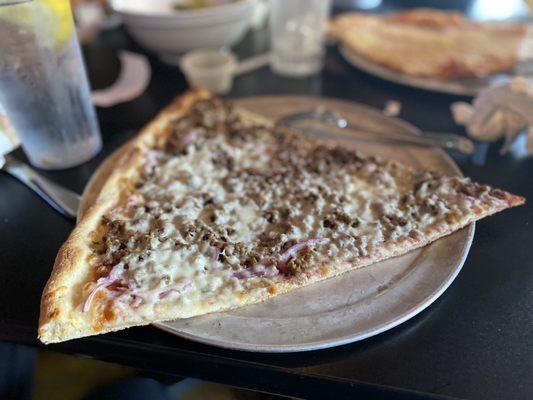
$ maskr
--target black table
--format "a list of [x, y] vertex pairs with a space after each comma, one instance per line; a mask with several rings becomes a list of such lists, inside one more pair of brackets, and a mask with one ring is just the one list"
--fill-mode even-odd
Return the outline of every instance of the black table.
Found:
[[[171, 375], [190, 376], [257, 390], [308, 398], [415, 398], [421, 393], [423, 398], [446, 396], [483, 399], [526, 398], [533, 396], [533, 273], [531, 260], [533, 207], [530, 203], [525, 206], [502, 213], [478, 223], [474, 242], [462, 272], [443, 296], [421, 314], [390, 331], [360, 342], [332, 349], [295, 354], [266, 354], [229, 351], [184, 340], [150, 327], [136, 328], [118, 333], [72, 341], [46, 348], [129, 365]], [[24, 186], [5, 174], [0, 174], [0, 340], [38, 346], [36, 335], [40, 296], [59, 247], [71, 231], [73, 224], [55, 212]], [[342, 98], [381, 108], [389, 98], [403, 103], [402, 117], [423, 129], [462, 132], [451, 120], [449, 105], [460, 98], [402, 87], [379, 80], [354, 69], [343, 60], [334, 47], [328, 49], [325, 70], [317, 77], [297, 80], [274, 76], [267, 67], [238, 78], [229, 97], [269, 94], [308, 94]], [[151, 56], [153, 78], [146, 93], [134, 101], [98, 111], [106, 147], [98, 157], [83, 166], [45, 175], [80, 193], [90, 175], [103, 159], [147, 122], [176, 95], [184, 91], [186, 85], [178, 69], [161, 63]], [[476, 180], [497, 186], [533, 199], [533, 160], [512, 155], [499, 156], [496, 144], [488, 149], [484, 166], [478, 159], [452, 154], [464, 173]], [[121, 30], [105, 33], [84, 51], [93, 88], [105, 87], [115, 80], [118, 69], [117, 49], [126, 48], [140, 51]], [[249, 35], [237, 48], [244, 55], [262, 52], [267, 46], [265, 31]]]

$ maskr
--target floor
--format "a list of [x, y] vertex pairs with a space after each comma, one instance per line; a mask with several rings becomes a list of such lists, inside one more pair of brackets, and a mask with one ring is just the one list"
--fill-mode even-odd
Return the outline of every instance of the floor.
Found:
[[146, 398], [168, 400], [260, 400], [281, 399], [281, 397], [238, 389], [194, 379], [186, 378], [168, 384], [168, 377], [163, 384], [155, 377], [138, 370], [120, 365], [30, 348], [0, 342], [0, 399], [33, 400], [86, 400], [124, 399], [133, 400]]

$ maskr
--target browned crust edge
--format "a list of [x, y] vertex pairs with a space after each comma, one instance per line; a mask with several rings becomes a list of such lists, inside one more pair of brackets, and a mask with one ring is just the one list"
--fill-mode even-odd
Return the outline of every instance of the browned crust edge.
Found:
[[[482, 69], [474, 69], [459, 60], [451, 59], [446, 65], [442, 65], [440, 70], [429, 73], [413, 73], [410, 69], [393, 62], [388, 62], [371, 54], [361, 54], [350, 40], [345, 37], [345, 32], [348, 28], [348, 22], [351, 16], [371, 18], [386, 18], [393, 22], [404, 22], [413, 25], [430, 27], [429, 25], [417, 24], [408, 18], [417, 11], [424, 11], [426, 19], [434, 15], [436, 20], [434, 28], [443, 28], [463, 25], [476, 26], [482, 29], [486, 26], [482, 23], [469, 21], [463, 18], [462, 14], [455, 12], [447, 12], [424, 8], [413, 10], [373, 16], [359, 12], [349, 12], [338, 15], [330, 22], [328, 30], [329, 35], [345, 44], [353, 51], [365, 58], [390, 70], [396, 71], [411, 77], [420, 78], [449, 80], [472, 77], [481, 77], [503, 72], [514, 68], [520, 60], [518, 52], [513, 56], [495, 58], [492, 63], [486, 63]], [[505, 32], [501, 27], [502, 33], [525, 37], [526, 30], [524, 24], [509, 24]], [[455, 24], [450, 21], [447, 25], [445, 21], [439, 21], [444, 17], [448, 19], [453, 19], [454, 15], [456, 20]]]
[[376, 257], [361, 259], [358, 264], [351, 264], [333, 265], [325, 274], [304, 276], [300, 280], [281, 283], [276, 286], [275, 292], [263, 291], [242, 297], [237, 304], [229, 305], [216, 304], [195, 309], [191, 314], [190, 310], [180, 316], [176, 316], [176, 310], [171, 307], [166, 307], [160, 310], [158, 319], [147, 321], [125, 321], [114, 326], [109, 326], [99, 332], [67, 332], [67, 336], [50, 338], [46, 343], [51, 343], [78, 338], [97, 333], [99, 334], [117, 331], [127, 328], [172, 320], [179, 317], [184, 318], [216, 312], [222, 312], [248, 305], [255, 304], [276, 296], [329, 278], [391, 258], [398, 256], [425, 246], [436, 240], [451, 234], [475, 221], [503, 210], [507, 208], [521, 205], [526, 200], [522, 197], [508, 194], [507, 199], [508, 207], [504, 206], [485, 210], [477, 215], [473, 215], [454, 225], [442, 225], [424, 233], [420, 240], [398, 244], [393, 244], [384, 248]]
[[114, 169], [105, 182], [94, 204], [78, 223], [66, 241], [60, 249], [55, 261], [51, 275], [43, 291], [41, 300], [38, 336], [42, 342], [47, 343], [61, 340], [72, 336], [67, 332], [75, 326], [69, 319], [68, 315], [71, 309], [69, 294], [70, 287], [74, 277], [79, 276], [89, 252], [87, 241], [91, 233], [96, 227], [101, 216], [115, 205], [122, 190], [133, 177], [142, 164], [144, 155], [155, 141], [166, 133], [166, 127], [171, 120], [187, 112], [190, 106], [197, 100], [212, 96], [205, 90], [192, 90], [174, 100], [171, 104], [161, 111], [154, 120], [144, 127], [136, 137], [126, 143], [127, 148], [117, 161]]
[[[192, 103], [199, 99], [211, 97], [206, 91], [194, 91], [181, 96], [165, 109], [133, 139], [126, 143], [127, 150], [117, 159], [115, 168], [106, 181], [95, 203], [82, 218], [66, 242], [61, 248], [55, 262], [51, 276], [43, 292], [39, 325], [39, 339], [44, 343], [53, 343], [85, 336], [115, 331], [135, 326], [144, 325], [213, 312], [224, 311], [246, 305], [253, 304], [307, 285], [417, 249], [468, 225], [472, 222], [507, 208], [524, 204], [525, 198], [506, 193], [507, 206], [483, 210], [478, 215], [472, 215], [453, 225], [444, 224], [423, 234], [419, 240], [401, 243], [394, 243], [383, 247], [379, 254], [372, 258], [362, 258], [355, 264], [331, 265], [326, 272], [301, 277], [298, 281], [289, 281], [276, 285], [275, 291], [271, 293], [267, 290], [248, 294], [231, 305], [217, 303], [178, 311], [170, 306], [160, 308], [157, 320], [142, 321], [138, 320], [117, 322], [114, 326], [106, 326], [100, 330], [93, 329], [89, 317], [86, 325], [74, 324], [69, 318], [70, 311], [74, 310], [72, 296], [71, 278], [84, 272], [85, 262], [89, 250], [85, 243], [91, 232], [98, 224], [100, 216], [115, 206], [124, 183], [125, 178], [131, 180], [142, 163], [144, 153], [149, 150], [155, 140], [165, 134], [165, 128], [169, 122], [186, 112]], [[269, 120], [243, 110], [238, 111], [248, 120], [270, 124]]]

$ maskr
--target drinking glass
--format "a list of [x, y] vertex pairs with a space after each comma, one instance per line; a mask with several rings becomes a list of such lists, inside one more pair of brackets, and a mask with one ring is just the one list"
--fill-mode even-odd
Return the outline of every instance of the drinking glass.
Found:
[[325, 49], [325, 36], [330, 8], [330, 0], [271, 0], [270, 27], [271, 48], [272, 50], [270, 64], [274, 71], [283, 75], [299, 77], [311, 75], [317, 72], [322, 68]]
[[82, 163], [93, 157], [101, 148], [101, 138], [95, 112], [91, 101], [89, 87], [73, 22], [69, 0], [0, 0], [0, 103], [3, 107], [21, 142], [23, 148], [30, 161], [34, 166], [46, 169], [68, 168]]

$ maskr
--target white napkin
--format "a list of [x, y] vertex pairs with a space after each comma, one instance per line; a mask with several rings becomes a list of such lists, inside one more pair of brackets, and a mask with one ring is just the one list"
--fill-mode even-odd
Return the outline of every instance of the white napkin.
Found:
[[116, 81], [110, 86], [104, 89], [96, 90], [92, 92], [92, 99], [94, 104], [103, 107], [109, 107], [120, 103], [129, 101], [141, 95], [146, 89], [149, 83], [151, 75], [151, 69], [148, 59], [143, 55], [127, 51], [122, 51], [119, 55], [121, 62], [121, 71]]
[[500, 153], [506, 153], [511, 145], [525, 129], [527, 133], [526, 149], [528, 154], [533, 154], [533, 81], [520, 77], [516, 77], [503, 84], [497, 84], [481, 91], [471, 105], [463, 102], [453, 103], [451, 107], [452, 114], [456, 123], [465, 126], [468, 135], [477, 140], [492, 142], [504, 137], [505, 141]]

